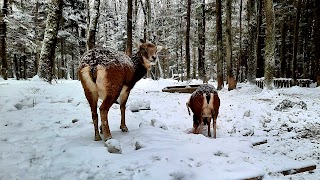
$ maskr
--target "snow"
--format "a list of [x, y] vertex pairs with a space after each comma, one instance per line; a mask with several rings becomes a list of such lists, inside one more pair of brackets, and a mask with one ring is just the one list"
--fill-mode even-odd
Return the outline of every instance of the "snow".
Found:
[[[104, 141], [94, 141], [94, 132], [91, 116], [90, 108], [85, 98], [80, 82], [69, 80], [59, 80], [51, 85], [36, 77], [28, 81], [0, 80], [0, 180], [15, 179], [67, 179], [150, 180], [181, 179], [185, 180], [228, 179], [243, 179], [253, 177], [262, 176], [266, 179], [318, 179], [320, 175], [320, 134], [320, 89], [296, 87], [270, 90], [263, 90], [255, 86], [239, 83], [237, 90], [229, 91], [225, 89], [218, 91], [221, 102], [220, 111], [217, 122], [217, 139], [206, 137], [207, 126], [203, 129], [203, 134], [196, 135], [191, 133], [192, 129], [192, 117], [187, 114], [186, 102], [191, 94], [168, 93], [160, 92], [165, 86], [184, 85], [188, 83], [162, 79], [155, 81], [148, 79], [143, 79], [137, 82], [129, 97], [126, 113], [126, 121], [129, 132], [123, 132], [119, 129], [120, 121], [120, 109], [118, 103], [112, 106], [109, 113], [109, 124], [113, 139], [108, 143], [122, 153], [109, 153]], [[316, 165], [318, 169], [308, 172], [285, 176], [278, 172], [308, 165]], [[284, 100], [298, 102], [302, 101], [307, 105], [307, 109], [303, 109], [298, 106], [293, 106], [281, 111], [273, 110]], [[150, 109], [136, 112], [132, 112], [129, 108], [130, 104], [142, 100], [149, 103]], [[267, 143], [255, 146], [253, 144], [267, 139]], [[199, 84], [200, 80], [192, 80], [188, 84]], [[216, 86], [215, 81], [210, 83]]]

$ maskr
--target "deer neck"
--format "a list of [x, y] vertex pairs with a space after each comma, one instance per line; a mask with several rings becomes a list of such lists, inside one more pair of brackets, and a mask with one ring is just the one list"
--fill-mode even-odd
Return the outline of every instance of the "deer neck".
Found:
[[132, 59], [132, 61], [134, 65], [134, 69], [133, 80], [136, 82], [142, 78], [147, 73], [147, 69], [140, 63], [144, 61], [143, 60], [141, 55], [138, 51], [138, 53], [134, 54], [131, 59]]

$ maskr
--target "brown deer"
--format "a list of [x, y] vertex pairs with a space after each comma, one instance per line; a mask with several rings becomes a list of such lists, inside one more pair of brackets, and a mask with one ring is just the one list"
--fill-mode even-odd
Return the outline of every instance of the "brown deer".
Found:
[[192, 94], [190, 98], [187, 103], [186, 103], [189, 115], [190, 115], [189, 107], [192, 110], [193, 114], [193, 125], [194, 129], [193, 134], [198, 134], [203, 131], [202, 130], [203, 128], [203, 124], [208, 126], [208, 136], [211, 137], [211, 133], [210, 128], [211, 119], [213, 119], [214, 138], [216, 138], [216, 122], [219, 111], [220, 104], [220, 100], [217, 92], [215, 88], [211, 85], [207, 84], [203, 84], [198, 87]]
[[120, 105], [121, 115], [121, 120], [120, 129], [124, 132], [128, 131], [125, 121], [125, 115], [126, 103], [131, 90], [134, 86], [147, 72], [151, 67], [151, 62], [156, 61], [156, 54], [160, 47], [157, 46], [151, 43], [140, 40], [140, 44], [138, 46], [138, 52], [130, 58], [122, 52], [118, 52], [112, 49], [107, 48], [103, 49], [95, 49], [87, 51], [81, 58], [81, 62], [78, 71], [79, 77], [86, 97], [90, 105], [91, 109], [96, 141], [102, 140], [101, 139], [98, 128], [98, 119], [97, 108], [98, 98], [102, 99], [102, 103], [99, 108], [100, 109], [101, 123], [101, 129], [105, 139], [105, 141], [112, 138], [108, 123], [108, 113], [111, 106], [118, 99]]

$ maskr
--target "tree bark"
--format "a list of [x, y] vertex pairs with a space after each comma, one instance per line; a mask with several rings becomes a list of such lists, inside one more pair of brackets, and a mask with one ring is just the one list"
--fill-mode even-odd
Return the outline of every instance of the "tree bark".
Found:
[[222, 22], [221, 11], [222, 9], [221, 0], [216, 0], [216, 26], [217, 44], [217, 84], [217, 89], [220, 90], [222, 89], [224, 84], [223, 77], [223, 53], [222, 34]]
[[320, 85], [320, 66], [319, 68], [320, 60], [320, 50], [319, 52], [320, 46], [320, 30], [319, 32], [320, 26], [320, 4], [319, 0], [316, 0], [315, 6], [316, 6], [315, 14], [314, 34], [315, 32], [314, 39], [314, 43], [316, 51], [315, 52], [315, 67], [316, 77], [317, 87], [319, 87]]
[[297, 83], [297, 76], [298, 72], [297, 67], [297, 54], [298, 40], [299, 26], [301, 11], [301, 0], [298, 0], [296, 16], [294, 27], [294, 33], [293, 46], [293, 50], [292, 67], [292, 75], [293, 85], [296, 85]]
[[237, 67], [236, 79], [238, 82], [242, 82], [243, 81], [241, 77], [242, 77], [240, 73], [240, 68], [242, 65], [242, 8], [243, 4], [242, 0], [240, 0], [240, 4], [239, 21], [240, 21], [239, 24], [240, 24], [239, 27], [239, 51]]
[[191, 7], [191, 0], [187, 0], [187, 15], [186, 19], [187, 23], [186, 32], [186, 61], [187, 79], [190, 79], [190, 23]]
[[3, 0], [3, 6], [0, 13], [0, 60], [1, 64], [0, 68], [1, 72], [1, 75], [5, 81], [6, 80], [8, 79], [8, 64], [6, 54], [6, 23], [4, 19], [7, 15], [8, 10], [7, 12], [8, 5], [7, 7], [8, 1], [9, 0]]
[[232, 42], [231, 23], [231, 12], [232, 0], [227, 0], [226, 3], [226, 60], [227, 68], [228, 86], [228, 90], [232, 90], [235, 89], [235, 81], [233, 71], [232, 52]]
[[42, 49], [40, 55], [40, 65], [38, 73], [39, 77], [51, 83], [51, 82], [53, 78], [53, 73], [54, 60], [55, 52], [57, 41], [57, 36], [59, 28], [59, 22], [62, 15], [62, 0], [52, 0], [51, 3], [49, 13], [47, 17], [46, 27], [45, 31], [44, 38], [42, 45]]
[[256, 53], [255, 48], [256, 48], [255, 44], [257, 43], [256, 39], [258, 38], [257, 35], [256, 16], [256, 4], [255, 0], [248, 0], [247, 5], [247, 19], [249, 31], [247, 38], [248, 40], [248, 51], [247, 70], [247, 79], [250, 84], [255, 85], [256, 81], [256, 80], [257, 60], [255, 54], [256, 56]]
[[259, 78], [264, 76], [264, 60], [262, 54], [262, 52], [264, 41], [263, 37], [261, 36], [262, 32], [262, 17], [263, 13], [262, 9], [263, 5], [263, 0], [258, 0], [258, 4], [257, 19], [257, 31], [256, 29], [257, 35], [255, 49], [256, 50], [256, 54], [255, 56], [257, 65], [256, 66], [256, 77], [258, 77]]
[[93, 9], [91, 9], [92, 14], [92, 18], [90, 15], [90, 21], [88, 33], [87, 46], [87, 50], [93, 49], [95, 46], [95, 42], [97, 27], [98, 21], [100, 14], [99, 10], [100, 4], [100, 0], [94, 0], [94, 5]]
[[281, 39], [280, 56], [280, 77], [285, 78], [286, 78], [286, 70], [287, 72], [286, 65], [287, 67], [286, 58], [286, 41], [285, 41], [286, 39], [287, 25], [284, 19], [281, 23], [282, 24], [281, 27]]
[[266, 26], [266, 32], [265, 59], [265, 65], [264, 78], [265, 76], [264, 83], [264, 88], [267, 89], [273, 89], [273, 81], [275, 62], [274, 56], [275, 50], [275, 24], [274, 20], [275, 20], [273, 5], [273, 0], [265, 0], [265, 6]]
[[198, 71], [200, 78], [204, 81], [202, 82], [206, 82], [205, 64], [205, 0], [203, 0], [203, 2], [201, 4], [201, 8], [199, 13], [198, 22], [198, 37], [199, 41], [198, 52], [198, 59], [199, 57], [198, 64]]
[[132, 55], [132, 21], [133, 21], [132, 17], [132, 13], [133, 9], [132, 6], [132, 0], [128, 0], [127, 15], [127, 38], [126, 49], [126, 53], [130, 58]]

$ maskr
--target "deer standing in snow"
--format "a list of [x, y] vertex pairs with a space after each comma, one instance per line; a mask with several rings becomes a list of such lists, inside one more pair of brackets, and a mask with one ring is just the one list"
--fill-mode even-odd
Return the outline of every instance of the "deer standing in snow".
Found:
[[186, 103], [189, 115], [190, 115], [189, 107], [192, 110], [193, 114], [193, 125], [194, 129], [193, 133], [195, 134], [199, 134], [202, 130], [203, 126], [203, 124], [208, 125], [208, 136], [211, 137], [211, 133], [210, 128], [211, 119], [213, 119], [214, 138], [216, 138], [216, 122], [219, 111], [220, 104], [220, 100], [216, 90], [212, 85], [207, 84], [203, 84], [198, 87], [192, 94], [190, 98], [187, 103]]
[[120, 105], [121, 115], [121, 120], [120, 129], [124, 132], [128, 131], [125, 121], [125, 114], [126, 104], [131, 90], [134, 86], [147, 72], [151, 67], [151, 62], [156, 61], [156, 54], [161, 48], [154, 45], [154, 44], [140, 40], [140, 44], [138, 46], [138, 52], [130, 58], [122, 52], [118, 52], [112, 49], [107, 48], [103, 49], [95, 49], [87, 51], [82, 57], [78, 72], [81, 83], [86, 97], [90, 105], [91, 109], [96, 141], [102, 140], [101, 139], [98, 128], [98, 119], [97, 108], [98, 98], [102, 99], [102, 103], [99, 108], [100, 109], [101, 123], [101, 129], [105, 139], [107, 140], [112, 138], [108, 123], [108, 113], [111, 106], [118, 99]]

